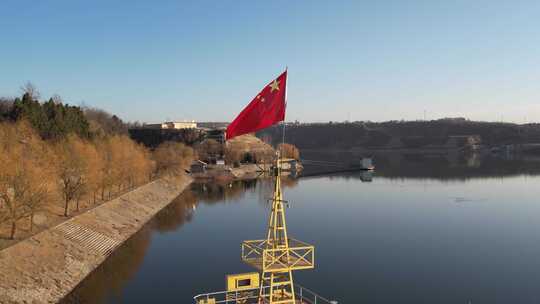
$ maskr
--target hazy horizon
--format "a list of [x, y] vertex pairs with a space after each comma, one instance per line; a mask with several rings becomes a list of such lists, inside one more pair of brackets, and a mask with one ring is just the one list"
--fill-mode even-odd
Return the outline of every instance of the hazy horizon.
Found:
[[21, 85], [31, 80], [40, 91], [43, 99], [59, 93], [66, 102], [102, 108], [128, 121], [158, 122], [168, 120], [231, 121], [259, 90], [289, 66], [287, 121], [315, 122], [346, 121], [430, 120], [446, 117], [463, 117], [477, 121], [526, 123], [540, 121], [540, 86], [540, 43], [537, 38], [540, 25], [540, 1], [506, 2], [480, 1], [427, 2], [419, 1], [398, 2], [388, 1], [374, 3], [349, 0], [337, 2], [315, 1], [231, 2], [187, 1], [133, 2], [129, 1], [78, 3], [67, 1], [44, 2], [6, 1], [0, 14], [0, 32], [3, 44], [0, 59], [0, 96], [17, 96]]

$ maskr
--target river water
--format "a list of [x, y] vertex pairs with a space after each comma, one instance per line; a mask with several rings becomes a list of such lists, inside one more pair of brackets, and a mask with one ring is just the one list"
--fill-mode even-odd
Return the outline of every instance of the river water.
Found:
[[[377, 171], [371, 176], [361, 172], [284, 179], [285, 198], [291, 202], [287, 214], [289, 235], [316, 245], [316, 269], [296, 272], [295, 281], [325, 297], [345, 303], [540, 303], [540, 163], [535, 161], [492, 159], [454, 160], [412, 157], [393, 163], [392, 159], [377, 159]], [[264, 238], [269, 209], [266, 199], [271, 195], [272, 185], [268, 178], [227, 184], [194, 184], [125, 244], [79, 286], [65, 302], [100, 303], [191, 303], [194, 294], [225, 290], [225, 274], [254, 271], [240, 261], [240, 245], [243, 240]]]

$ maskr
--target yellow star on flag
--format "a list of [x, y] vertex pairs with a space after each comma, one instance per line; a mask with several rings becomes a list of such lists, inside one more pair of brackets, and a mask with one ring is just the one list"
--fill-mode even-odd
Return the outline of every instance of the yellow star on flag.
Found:
[[270, 85], [271, 89], [271, 93], [275, 90], [279, 91], [280, 90], [279, 86], [279, 82], [281, 81], [274, 80]]

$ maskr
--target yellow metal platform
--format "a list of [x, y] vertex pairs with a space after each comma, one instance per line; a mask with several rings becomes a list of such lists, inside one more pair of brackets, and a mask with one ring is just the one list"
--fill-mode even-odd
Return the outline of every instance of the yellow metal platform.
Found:
[[[261, 295], [260, 288], [255, 288], [254, 289], [239, 291], [225, 291], [202, 294], [194, 296], [195, 304], [212, 304], [216, 303], [237, 304], [255, 304], [270, 303], [267, 297], [260, 298], [260, 293]], [[298, 284], [295, 284], [295, 304], [337, 304], [337, 302], [329, 300]], [[261, 288], [264, 289], [263, 295], [267, 293], [270, 287], [266, 286]]]
[[210, 293], [198, 295], [194, 298], [196, 304], [215, 304], [222, 303], [247, 304], [336, 304], [337, 302], [327, 300], [313, 292], [294, 283], [293, 271], [308, 269], [313, 269], [315, 265], [315, 250], [313, 245], [288, 237], [285, 214], [283, 195], [281, 187], [281, 167], [279, 161], [274, 169], [274, 193], [271, 200], [272, 204], [269, 219], [266, 239], [250, 240], [242, 242], [242, 261], [260, 271], [260, 278], [258, 273], [250, 273], [231, 275], [227, 276], [227, 291]]
[[268, 244], [268, 240], [250, 240], [242, 242], [242, 261], [262, 272], [280, 272], [288, 270], [314, 269], [314, 246], [295, 239], [289, 239], [289, 244], [288, 248], [273, 248]]

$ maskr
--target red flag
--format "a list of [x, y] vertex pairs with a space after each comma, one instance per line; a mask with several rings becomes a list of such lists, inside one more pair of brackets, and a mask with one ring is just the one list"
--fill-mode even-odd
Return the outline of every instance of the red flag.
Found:
[[286, 104], [285, 98], [286, 94], [286, 85], [287, 71], [285, 71], [261, 90], [261, 91], [233, 121], [227, 128], [226, 135], [227, 140], [237, 136], [257, 131], [268, 127], [284, 120]]

